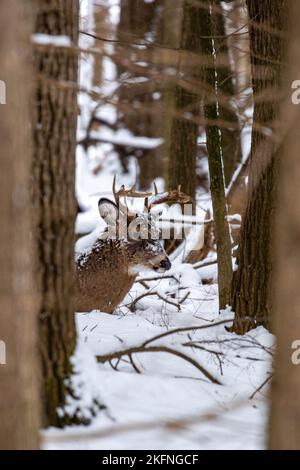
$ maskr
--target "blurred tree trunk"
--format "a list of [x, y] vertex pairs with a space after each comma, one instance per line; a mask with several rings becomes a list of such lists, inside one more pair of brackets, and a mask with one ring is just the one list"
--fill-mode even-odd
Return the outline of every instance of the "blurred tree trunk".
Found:
[[16, 0], [2, 0], [0, 4], [0, 59], [1, 79], [5, 82], [7, 91], [6, 104], [1, 104], [0, 125], [1, 153], [0, 190], [0, 215], [1, 219], [0, 242], [0, 330], [1, 354], [5, 353], [4, 342], [6, 346], [6, 364], [3, 364], [5, 357], [0, 358], [1, 399], [0, 404], [0, 448], [13, 450], [26, 449], [36, 449], [38, 445], [39, 413], [39, 402], [36, 351], [37, 327], [37, 300], [33, 280], [33, 253], [30, 234], [31, 228], [31, 216], [29, 190], [31, 155], [32, 148], [29, 121], [30, 84], [32, 80], [30, 35], [31, 33], [31, 16], [24, 2]]
[[[234, 331], [241, 334], [259, 325], [269, 326], [272, 306], [272, 296], [271, 281], [273, 268], [274, 252], [272, 248], [272, 236], [274, 213], [276, 206], [276, 195], [278, 171], [278, 159], [280, 150], [276, 151], [272, 140], [264, 133], [259, 130], [259, 126], [270, 128], [274, 120], [278, 119], [279, 107], [278, 92], [280, 87], [284, 44], [281, 33], [286, 31], [287, 4], [286, 0], [247, 0], [250, 19], [258, 26], [250, 26], [250, 40], [253, 90], [254, 98], [261, 98], [255, 102], [254, 111], [254, 128], [252, 134], [252, 142], [247, 206], [241, 229], [241, 239], [238, 257], [238, 268], [233, 277], [232, 296], [231, 302], [235, 314]], [[265, 102], [260, 96], [263, 92], [267, 93]], [[272, 28], [280, 32], [280, 34], [273, 33]]]
[[[94, 2], [89, 6], [93, 8], [94, 32], [95, 35], [101, 37], [104, 35], [106, 37], [106, 33], [104, 34], [103, 31], [106, 31], [107, 18], [109, 14], [109, 9], [100, 4]], [[96, 87], [102, 86], [101, 85], [103, 77], [103, 57], [99, 54], [95, 54], [93, 58], [93, 86]], [[102, 41], [95, 41], [94, 47], [98, 49], [100, 53], [104, 53], [105, 45]]]
[[[164, 49], [162, 52], [162, 60], [165, 66], [174, 66], [178, 61], [178, 53], [176, 49], [180, 48], [183, 4], [184, 0], [164, 0], [164, 7], [162, 27], [162, 34]], [[163, 90], [163, 113], [164, 119], [163, 126], [164, 130], [163, 163], [163, 172], [165, 181], [169, 186], [169, 165], [171, 146], [171, 135], [173, 116], [176, 109], [175, 96], [175, 92], [176, 86], [172, 83], [165, 83]]]
[[230, 58], [228, 44], [228, 40], [226, 36], [225, 18], [225, 14], [219, 13], [222, 8], [222, 4], [221, 0], [212, 0], [213, 24], [214, 47], [217, 56], [221, 56], [223, 65], [218, 67], [217, 74], [217, 82], [218, 90], [229, 99], [226, 106], [219, 104], [218, 114], [221, 120], [232, 123], [232, 129], [229, 126], [220, 128], [221, 136], [221, 145], [223, 158], [225, 183], [228, 186], [238, 165], [242, 160], [242, 153], [240, 137], [241, 133], [237, 108], [236, 103], [236, 92], [234, 84], [234, 74], [230, 62]]
[[[219, 70], [216, 69], [216, 63], [214, 60], [214, 66], [206, 67], [203, 71], [203, 77], [210, 93], [215, 89], [215, 96], [213, 101], [211, 97], [204, 96], [204, 100], [203, 104], [205, 117], [208, 122], [205, 126], [208, 157], [210, 184], [217, 249], [218, 267], [219, 308], [224, 310], [230, 302], [230, 295], [232, 274], [231, 243], [225, 194], [225, 183], [223, 171], [223, 134], [217, 125], [211, 123], [220, 119], [218, 102], [219, 80], [218, 76]], [[213, 37], [214, 33], [213, 26], [213, 15], [209, 8], [200, 9], [201, 13], [201, 48], [203, 56], [212, 57], [212, 62], [215, 55]], [[209, 0], [207, 6], [213, 5]]]
[[286, 105], [282, 111], [282, 119], [281, 128], [288, 129], [283, 150], [282, 167], [280, 173], [280, 187], [279, 212], [276, 222], [276, 235], [275, 306], [274, 331], [277, 337], [277, 348], [275, 358], [275, 369], [272, 387], [271, 400], [271, 413], [269, 427], [269, 448], [276, 450], [300, 450], [300, 408], [299, 404], [300, 390], [300, 367], [299, 363], [300, 353], [300, 291], [299, 287], [300, 269], [300, 247], [299, 243], [300, 231], [300, 195], [299, 190], [300, 168], [299, 154], [300, 142], [299, 126], [300, 118], [300, 107], [292, 103], [290, 96], [291, 85], [295, 78], [300, 76], [300, 32], [299, 28], [300, 8], [300, 2], [292, 2], [291, 15], [291, 32], [289, 50], [289, 64], [285, 89], [288, 97]]
[[[34, 131], [33, 184], [33, 200], [35, 216], [35, 227], [36, 247], [38, 254], [37, 279], [42, 296], [39, 327], [39, 345], [42, 363], [42, 384], [44, 411], [43, 421], [45, 425], [59, 426], [71, 422], [75, 417], [58, 416], [57, 409], [63, 406], [68, 392], [66, 381], [72, 371], [70, 360], [74, 350], [76, 339], [73, 286], [74, 278], [74, 227], [76, 214], [75, 185], [75, 152], [77, 109], [77, 99], [76, 88], [63, 87], [63, 83], [77, 84], [77, 57], [60, 47], [50, 46], [45, 47], [36, 45], [35, 61], [37, 71], [39, 75], [36, 93]], [[78, 37], [78, 1], [66, 0], [58, 2], [54, 0], [40, 0], [37, 4], [37, 13], [35, 32], [50, 35], [67, 35], [75, 45]]]

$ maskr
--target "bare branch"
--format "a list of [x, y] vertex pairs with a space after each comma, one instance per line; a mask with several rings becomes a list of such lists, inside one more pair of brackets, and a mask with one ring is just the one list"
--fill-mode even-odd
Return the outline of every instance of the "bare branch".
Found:
[[173, 329], [155, 336], [145, 341], [142, 346], [146, 346], [152, 342], [162, 338], [173, 334], [191, 331], [201, 330], [217, 326], [224, 325], [230, 323], [234, 320], [224, 320], [206, 325], [201, 325], [179, 328]]

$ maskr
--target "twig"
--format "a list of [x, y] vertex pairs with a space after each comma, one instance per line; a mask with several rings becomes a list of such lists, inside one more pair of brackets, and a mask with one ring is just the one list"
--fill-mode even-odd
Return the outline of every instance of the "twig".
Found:
[[144, 288], [149, 289], [150, 288], [147, 283], [143, 280], [137, 280], [139, 281], [134, 281], [140, 283]]
[[189, 297], [190, 293], [190, 292], [189, 290], [179, 302], [180, 305], [184, 303], [187, 298]]
[[110, 360], [108, 361], [113, 370], [118, 371], [118, 365], [120, 361], [120, 360], [119, 358], [115, 365], [113, 364], [112, 360]]
[[129, 308], [130, 308], [131, 311], [135, 311], [136, 304], [143, 298], [149, 296], [156, 296], [160, 299], [166, 303], [174, 306], [177, 307], [178, 311], [180, 311], [181, 307], [179, 303], [175, 302], [172, 301], [160, 294], [160, 293], [156, 291], [152, 291], [150, 292], [146, 292], [140, 295], [131, 303]]
[[211, 266], [217, 264], [217, 260], [213, 260], [215, 261], [211, 261], [203, 263], [204, 262], [195, 263], [193, 266], [194, 269], [198, 269]]
[[133, 359], [132, 354], [129, 354], [129, 359], [131, 364], [135, 371], [139, 374], [141, 374], [140, 370], [138, 368], [135, 363]]
[[249, 398], [249, 399], [253, 399], [258, 392], [268, 383], [271, 378], [272, 378], [273, 374], [270, 374], [265, 380], [253, 393]]
[[160, 276], [156, 276], [147, 278], [137, 278], [135, 282], [141, 283], [144, 282], [157, 281], [165, 279], [172, 279], [178, 281], [175, 276], [176, 275], [162, 275]]
[[145, 341], [142, 345], [142, 346], [146, 346], [152, 342], [167, 336], [177, 333], [185, 332], [190, 331], [200, 330], [209, 328], [222, 325], [229, 323], [230, 323], [234, 320], [230, 319], [232, 320], [223, 320], [219, 322], [213, 323], [206, 325], [186, 327], [173, 329], [155, 336]]

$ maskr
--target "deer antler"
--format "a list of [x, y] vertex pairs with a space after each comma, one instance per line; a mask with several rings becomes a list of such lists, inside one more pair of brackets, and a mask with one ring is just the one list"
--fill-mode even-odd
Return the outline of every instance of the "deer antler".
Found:
[[192, 198], [180, 190], [182, 189], [180, 184], [176, 190], [169, 189], [167, 192], [158, 193], [157, 187], [154, 182], [154, 196], [153, 193], [148, 201], [148, 197], [145, 202], [146, 208], [150, 211], [152, 207], [158, 204], [167, 203], [179, 203], [184, 204], [190, 202], [192, 202]]
[[122, 207], [126, 209], [127, 211], [127, 206], [122, 205], [121, 201], [120, 200], [121, 197], [142, 198], [147, 198], [152, 195], [152, 193], [146, 192], [137, 192], [136, 187], [136, 185], [134, 185], [128, 190], [126, 190], [124, 185], [123, 184], [117, 192], [116, 187], [116, 176], [115, 174], [113, 181], [113, 185], [112, 189], [117, 206], [121, 209]]
[[154, 194], [151, 192], [138, 192], [136, 189], [136, 185], [133, 185], [128, 191], [123, 184], [117, 192], [116, 187], [116, 176], [114, 176], [112, 189], [117, 206], [122, 210], [122, 207], [126, 212], [128, 207], [121, 204], [120, 197], [145, 198], [145, 207], [149, 213], [153, 206], [164, 203], [179, 203], [184, 204], [190, 202], [192, 202], [192, 198], [183, 192], [182, 193], [180, 184], [176, 190], [169, 190], [165, 192], [159, 193], [156, 185], [154, 182]]

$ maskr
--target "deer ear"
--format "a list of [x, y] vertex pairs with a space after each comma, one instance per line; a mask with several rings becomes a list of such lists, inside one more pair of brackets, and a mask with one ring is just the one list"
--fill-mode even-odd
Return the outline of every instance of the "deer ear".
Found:
[[107, 225], [111, 225], [115, 223], [116, 223], [117, 218], [118, 214], [118, 208], [116, 204], [112, 201], [108, 199], [104, 198], [101, 198], [98, 203], [98, 207], [100, 215], [107, 224]]

